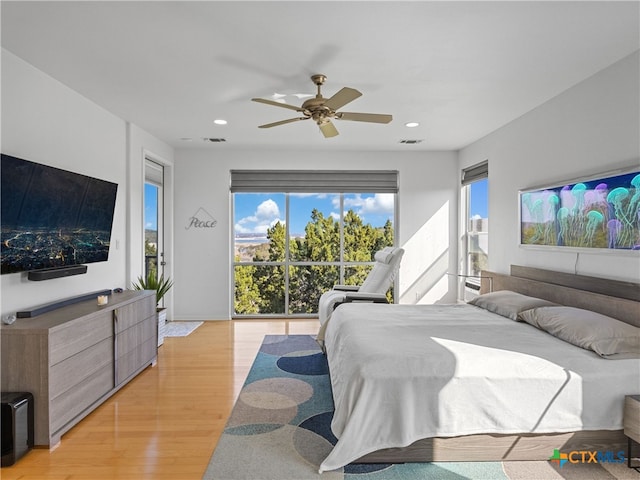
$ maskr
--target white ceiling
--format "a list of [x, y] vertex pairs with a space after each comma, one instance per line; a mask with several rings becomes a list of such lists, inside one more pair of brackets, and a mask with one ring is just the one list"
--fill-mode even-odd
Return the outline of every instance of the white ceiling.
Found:
[[[113, 2], [1, 1], [2, 46], [118, 116], [137, 125], [175, 147], [240, 148], [301, 148], [349, 150], [445, 150], [462, 148], [525, 113], [577, 83], [640, 48], [640, 2], [603, 2], [363, 1], [349, 2], [199, 1]], [[286, 102], [298, 105], [303, 102], [290, 94], [316, 92], [309, 75], [321, 72], [329, 77], [322, 93], [328, 98], [345, 85], [360, 90], [364, 95], [342, 109], [346, 111], [393, 114], [394, 122], [384, 125], [335, 120], [340, 136], [325, 140], [311, 120], [266, 129], [256, 126], [297, 116], [296, 112], [249, 101], [253, 97], [269, 98], [274, 93], [287, 94]], [[227, 143], [204, 145], [204, 137], [223, 137]], [[401, 138], [423, 140], [417, 145], [400, 145]], [[417, 120], [421, 126], [409, 130], [404, 123]], [[226, 126], [213, 125], [216, 118], [229, 120]]]

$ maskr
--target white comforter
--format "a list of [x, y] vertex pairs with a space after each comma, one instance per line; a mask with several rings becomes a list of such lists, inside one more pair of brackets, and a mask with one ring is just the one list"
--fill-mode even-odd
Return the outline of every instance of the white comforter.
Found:
[[470, 305], [394, 305], [344, 304], [336, 310], [327, 326], [325, 338], [335, 406], [332, 430], [339, 441], [320, 467], [321, 472], [342, 467], [364, 455], [383, 448], [407, 446], [421, 438], [455, 436], [484, 433], [539, 433], [621, 429], [624, 395], [640, 391], [640, 360], [606, 360], [589, 351], [571, 345], [527, 324], [513, 321]]

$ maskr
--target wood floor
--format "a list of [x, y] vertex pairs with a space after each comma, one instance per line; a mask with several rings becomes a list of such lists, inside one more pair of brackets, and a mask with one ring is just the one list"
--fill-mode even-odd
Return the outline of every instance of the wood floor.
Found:
[[274, 320], [266, 321], [242, 320], [206, 322], [188, 337], [168, 337], [159, 349], [157, 365], [146, 370], [62, 437], [61, 443], [53, 450], [35, 448], [12, 466], [0, 469], [1, 480], [60, 480], [165, 479], [178, 480], [201, 479], [216, 444], [264, 336], [268, 334], [316, 334], [318, 327], [318, 320]]

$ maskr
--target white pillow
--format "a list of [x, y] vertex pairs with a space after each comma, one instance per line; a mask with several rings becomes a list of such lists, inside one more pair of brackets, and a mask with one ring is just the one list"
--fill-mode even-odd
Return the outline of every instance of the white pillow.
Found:
[[552, 306], [557, 304], [539, 298], [527, 296], [522, 294], [507, 290], [502, 290], [480, 295], [468, 302], [468, 304], [474, 305], [513, 320], [518, 320], [518, 314], [523, 311], [542, 306]]
[[572, 307], [560, 306], [553, 306], [549, 307], [540, 307], [525, 311], [520, 314], [521, 319], [567, 342], [585, 349], [591, 350], [604, 358], [614, 359], [629, 358], [640, 358], [640, 328], [592, 311]]

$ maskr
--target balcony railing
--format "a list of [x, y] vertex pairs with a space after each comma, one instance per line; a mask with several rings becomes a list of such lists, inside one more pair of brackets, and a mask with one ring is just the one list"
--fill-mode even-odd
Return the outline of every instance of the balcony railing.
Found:
[[145, 255], [145, 277], [148, 277], [149, 273], [155, 271], [157, 275], [158, 268], [157, 270], [157, 262], [158, 258], [155, 254], [153, 255]]

